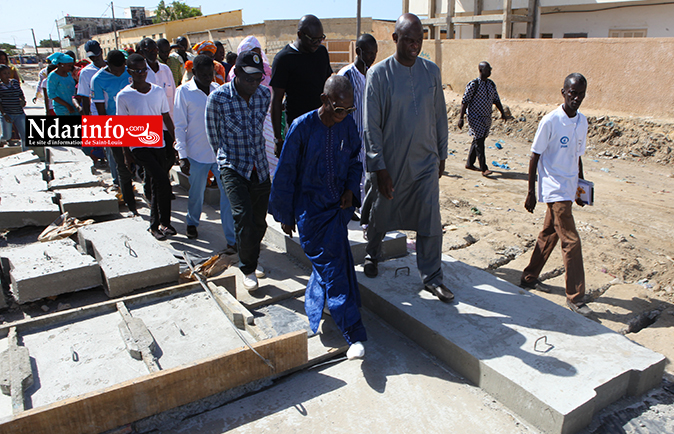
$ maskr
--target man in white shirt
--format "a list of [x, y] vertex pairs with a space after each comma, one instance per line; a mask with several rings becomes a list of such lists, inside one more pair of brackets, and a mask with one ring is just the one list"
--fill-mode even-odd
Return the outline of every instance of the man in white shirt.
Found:
[[572, 213], [572, 202], [585, 206], [577, 194], [578, 179], [583, 177], [581, 154], [585, 153], [588, 124], [586, 117], [578, 111], [585, 96], [587, 84], [585, 77], [575, 72], [566, 77], [562, 91], [565, 103], [541, 119], [533, 144], [528, 175], [528, 192], [524, 207], [533, 214], [536, 204], [536, 172], [539, 178], [538, 201], [548, 204], [543, 229], [540, 233], [529, 264], [524, 270], [521, 279], [521, 286], [527, 288], [535, 288], [541, 271], [548, 259], [558, 240], [561, 239], [563, 259], [566, 272], [566, 288], [567, 304], [570, 309], [585, 316], [590, 315], [593, 311], [584, 303], [585, 287], [585, 279], [580, 238], [576, 228]]
[[209, 170], [213, 173], [220, 192], [220, 214], [222, 226], [227, 242], [227, 248], [234, 253], [236, 238], [230, 204], [222, 183], [215, 154], [208, 141], [206, 130], [205, 112], [208, 95], [219, 87], [213, 81], [213, 59], [204, 55], [199, 55], [194, 60], [193, 72], [194, 76], [190, 81], [178, 87], [175, 100], [174, 109], [176, 140], [176, 149], [178, 153], [181, 171], [189, 177], [190, 187], [188, 201], [188, 210], [186, 218], [187, 229], [186, 233], [188, 238], [193, 239], [198, 238], [198, 228]]
[[[162, 116], [164, 123], [167, 128], [164, 132], [165, 143], [174, 143], [174, 128], [172, 120], [168, 113], [169, 107], [165, 94], [161, 88], [156, 85], [146, 81], [148, 68], [144, 59], [141, 55], [134, 53], [127, 60], [127, 70], [133, 82], [118, 93], [116, 99], [117, 115], [156, 116]], [[150, 232], [156, 238], [161, 240], [176, 233], [176, 229], [170, 224], [171, 212], [171, 184], [166, 169], [165, 157], [166, 153], [163, 148], [146, 147], [130, 147], [132, 154], [136, 162], [144, 167], [146, 178], [146, 184], [152, 187], [151, 201]]]

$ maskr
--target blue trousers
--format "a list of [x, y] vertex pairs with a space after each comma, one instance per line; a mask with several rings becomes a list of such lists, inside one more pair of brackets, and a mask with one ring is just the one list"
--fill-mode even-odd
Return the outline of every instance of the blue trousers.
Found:
[[206, 185], [209, 171], [213, 172], [215, 178], [220, 192], [220, 211], [221, 223], [227, 243], [232, 246], [236, 244], [236, 236], [230, 203], [227, 195], [222, 183], [217, 163], [200, 163], [193, 159], [188, 157], [190, 164], [190, 174], [189, 179], [190, 185], [188, 203], [188, 210], [186, 220], [188, 226], [198, 226], [202, 210]]
[[26, 117], [24, 113], [20, 114], [6, 114], [11, 119], [11, 123], [6, 121], [4, 117], [1, 117], [2, 123], [2, 140], [7, 141], [11, 140], [12, 134], [12, 124], [16, 128], [21, 140], [22, 147], [22, 151], [27, 151], [26, 136], [25, 126], [26, 124]]

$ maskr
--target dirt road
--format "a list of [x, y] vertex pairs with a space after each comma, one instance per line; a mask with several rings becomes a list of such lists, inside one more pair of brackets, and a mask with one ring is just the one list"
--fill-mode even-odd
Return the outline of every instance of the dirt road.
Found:
[[[631, 330], [627, 337], [674, 360], [674, 168], [670, 161], [656, 156], [671, 155], [671, 149], [659, 147], [650, 159], [633, 151], [643, 145], [637, 142], [626, 152], [606, 152], [606, 148], [617, 146], [609, 140], [601, 141], [604, 136], [615, 137], [610, 131], [603, 136], [596, 134], [589, 140], [587, 152], [583, 159], [585, 178], [595, 183], [595, 206], [574, 207], [574, 215], [582, 241], [589, 305], [596, 313], [593, 318], [617, 332]], [[519, 283], [522, 269], [527, 265], [545, 214], [545, 206], [539, 204], [532, 215], [523, 208], [527, 187], [527, 172], [532, 138], [540, 116], [556, 107], [511, 103], [509, 107], [516, 120], [505, 122], [496, 119], [491, 136], [486, 141], [487, 161], [494, 174], [488, 178], [464, 168], [471, 140], [466, 127], [460, 132], [456, 127], [459, 95], [446, 92], [450, 125], [449, 149], [455, 151], [448, 157], [445, 176], [440, 180], [442, 221], [445, 229], [443, 249], [445, 253], [515, 284]], [[544, 284], [536, 293], [561, 305], [565, 304], [563, 266], [560, 246], [556, 248], [542, 274]], [[597, 131], [596, 124], [601, 115], [588, 113], [591, 131]], [[616, 124], [640, 124], [644, 120], [613, 118]], [[509, 166], [509, 170], [493, 167], [492, 161]], [[502, 141], [502, 150], [493, 146], [498, 139]], [[668, 364], [667, 371], [674, 374], [674, 365]], [[666, 132], [667, 123], [657, 123]], [[666, 145], [669, 136], [660, 133]]]

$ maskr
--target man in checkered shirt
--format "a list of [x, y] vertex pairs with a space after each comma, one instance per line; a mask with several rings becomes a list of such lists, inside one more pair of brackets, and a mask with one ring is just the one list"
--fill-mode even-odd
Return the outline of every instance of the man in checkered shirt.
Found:
[[[492, 173], [488, 168], [486, 162], [484, 144], [490, 130], [491, 125], [492, 105], [495, 104], [501, 114], [503, 120], [507, 119], [498, 94], [494, 82], [488, 79], [492, 70], [488, 62], [480, 62], [479, 67], [480, 77], [468, 83], [462, 101], [460, 117], [457, 125], [459, 129], [463, 128], [466, 111], [468, 111], [469, 133], [474, 137], [465, 169], [481, 171], [485, 177]], [[480, 166], [478, 170], [474, 165], [476, 158]]]
[[235, 226], [240, 269], [244, 275], [243, 285], [249, 292], [258, 289], [257, 278], [265, 275], [258, 263], [260, 244], [267, 227], [266, 216], [271, 186], [263, 132], [264, 121], [269, 107], [271, 95], [269, 90], [264, 86], [260, 86], [264, 73], [264, 67], [260, 55], [252, 51], [246, 51], [239, 54], [235, 66], [235, 76], [234, 80], [224, 84], [209, 95], [206, 106], [206, 129], [208, 140], [216, 154], [222, 182], [230, 203]]

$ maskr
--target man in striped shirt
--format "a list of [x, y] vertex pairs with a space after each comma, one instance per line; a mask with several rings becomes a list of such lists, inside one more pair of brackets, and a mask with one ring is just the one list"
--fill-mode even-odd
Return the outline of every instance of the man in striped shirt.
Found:
[[258, 289], [257, 277], [264, 277], [264, 271], [258, 264], [260, 244], [267, 228], [266, 217], [271, 185], [263, 135], [264, 121], [270, 104], [271, 92], [264, 86], [260, 86], [264, 73], [264, 67], [261, 56], [253, 51], [245, 51], [239, 54], [235, 66], [235, 78], [209, 94], [206, 105], [206, 131], [209, 142], [216, 154], [221, 178], [229, 200], [234, 221], [239, 258], [239, 267], [244, 276], [243, 285], [249, 292]]
[[[364, 127], [363, 122], [363, 100], [366, 81], [366, 75], [367, 71], [374, 62], [377, 56], [378, 48], [376, 39], [371, 34], [363, 34], [356, 40], [356, 57], [355, 62], [344, 67], [339, 71], [338, 75], [347, 76], [353, 87], [354, 99], [354, 103], [356, 110], [352, 115], [357, 127], [362, 144], [363, 142]], [[364, 199], [363, 203], [366, 204], [365, 193], [366, 168], [365, 161], [365, 151], [363, 146], [360, 153], [359, 160], [363, 165], [363, 174], [360, 185], [361, 195]]]

